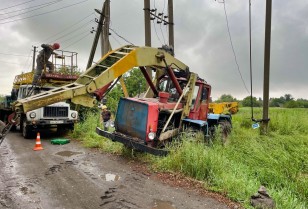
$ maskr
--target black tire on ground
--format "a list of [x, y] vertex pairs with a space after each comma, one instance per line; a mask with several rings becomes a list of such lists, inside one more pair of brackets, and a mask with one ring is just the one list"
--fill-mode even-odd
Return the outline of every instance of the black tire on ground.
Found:
[[22, 120], [21, 123], [21, 128], [22, 134], [25, 139], [30, 139], [33, 135], [33, 134], [30, 127], [27, 125], [25, 120]]
[[229, 134], [231, 133], [232, 127], [230, 122], [228, 121], [220, 121], [219, 123], [219, 127], [221, 132], [222, 142], [224, 145], [227, 142]]

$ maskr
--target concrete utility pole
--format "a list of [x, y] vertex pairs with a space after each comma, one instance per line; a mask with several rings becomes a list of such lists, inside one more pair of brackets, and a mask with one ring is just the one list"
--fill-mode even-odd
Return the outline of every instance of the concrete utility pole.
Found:
[[[145, 30], [145, 46], [151, 46], [151, 26], [150, 9], [150, 0], [144, 0], [144, 12]], [[152, 73], [151, 69], [147, 68], [146, 67], [146, 71], [152, 81]], [[148, 84], [146, 85], [147, 89], [149, 87]]]
[[172, 46], [173, 50], [173, 52], [175, 51], [174, 48], [174, 31], [173, 14], [173, 0], [168, 0], [168, 15], [169, 21], [168, 19], [169, 25], [168, 23], [169, 31], [169, 45]]
[[272, 0], [266, 0], [266, 8], [265, 29], [265, 42], [264, 63], [264, 76], [263, 97], [263, 117], [261, 127], [261, 134], [267, 134], [268, 130], [269, 116], [268, 118], [269, 102], [269, 86], [270, 66], [270, 59], [271, 31], [271, 20], [272, 4]]
[[96, 19], [97, 24], [98, 23], [94, 39], [93, 41], [91, 50], [87, 65], [87, 69], [91, 67], [95, 53], [97, 46], [97, 42], [98, 44], [99, 37], [101, 33], [104, 19], [103, 11], [105, 10], [105, 4], [104, 2], [102, 10], [100, 11], [96, 9], [95, 10], [96, 12], [100, 14], [100, 18], [98, 22]]
[[106, 0], [104, 4], [104, 11], [102, 11], [103, 13], [104, 18], [103, 25], [103, 32], [101, 34], [101, 56], [103, 56], [109, 52], [111, 47], [110, 48], [109, 38], [109, 34], [110, 16], [110, 0]]
[[151, 27], [150, 10], [150, 0], [144, 0], [144, 14], [145, 30], [145, 46], [149, 46], [150, 48], [151, 44]]
[[33, 73], [35, 70], [35, 64], [36, 52], [37, 46], [33, 46], [34, 50], [33, 48], [33, 58], [32, 71]]

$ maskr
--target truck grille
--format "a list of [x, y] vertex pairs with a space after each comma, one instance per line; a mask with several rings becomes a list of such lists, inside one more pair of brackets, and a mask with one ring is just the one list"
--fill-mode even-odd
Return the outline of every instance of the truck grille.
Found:
[[43, 116], [46, 117], [68, 117], [68, 107], [59, 107], [52, 106], [48, 107], [44, 107], [44, 112]]

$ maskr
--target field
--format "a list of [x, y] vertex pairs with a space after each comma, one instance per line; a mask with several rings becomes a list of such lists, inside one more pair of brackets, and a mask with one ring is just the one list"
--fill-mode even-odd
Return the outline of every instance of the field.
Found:
[[[171, 147], [171, 154], [163, 158], [146, 155], [136, 155], [142, 160], [146, 159], [150, 167], [161, 172], [177, 172], [200, 181], [204, 182], [204, 187], [209, 190], [221, 193], [233, 200], [239, 202], [246, 208], [250, 208], [249, 204], [250, 196], [256, 193], [261, 184], [265, 186], [270, 194], [276, 202], [276, 207], [283, 209], [301, 209], [308, 208], [308, 113], [307, 109], [288, 109], [274, 108], [270, 109], [270, 123], [268, 135], [260, 135], [260, 129], [252, 129], [251, 114], [250, 109], [241, 108], [239, 112], [233, 116], [233, 129], [226, 145], [221, 145], [219, 138], [208, 144], [203, 143], [201, 137], [183, 134], [181, 145], [177, 144]], [[72, 137], [81, 139], [86, 147], [97, 147], [105, 151], [114, 153], [127, 154], [128, 150], [124, 149], [120, 144], [112, 142], [99, 136], [95, 132], [95, 128], [99, 123], [99, 113], [91, 113], [84, 122], [77, 125]], [[255, 118], [261, 118], [261, 109], [255, 109]]]

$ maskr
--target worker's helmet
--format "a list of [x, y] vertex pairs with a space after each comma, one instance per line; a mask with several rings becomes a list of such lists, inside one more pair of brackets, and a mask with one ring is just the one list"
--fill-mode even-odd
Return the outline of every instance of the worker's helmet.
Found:
[[58, 43], [54, 43], [53, 46], [54, 49], [59, 49], [60, 48], [60, 44]]
[[102, 106], [102, 110], [107, 109], [107, 107], [108, 106], [104, 105]]

